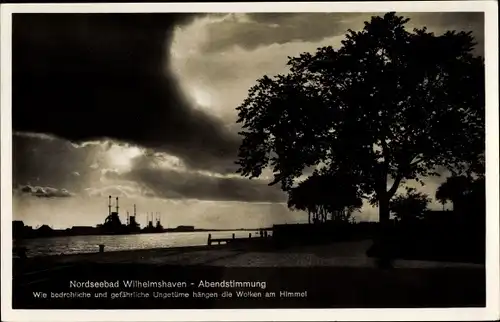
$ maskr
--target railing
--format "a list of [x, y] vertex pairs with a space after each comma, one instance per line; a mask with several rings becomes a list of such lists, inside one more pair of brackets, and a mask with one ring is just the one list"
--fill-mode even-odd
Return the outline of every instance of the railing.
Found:
[[212, 234], [208, 234], [208, 236], [207, 245], [210, 246], [215, 243], [217, 243], [218, 245], [222, 244], [220, 243], [227, 244], [235, 242], [250, 241], [248, 240], [255, 239], [266, 238], [271, 236], [269, 233], [269, 236], [267, 230], [261, 230], [261, 232], [260, 236], [259, 236], [252, 238], [252, 233], [249, 233], [248, 237], [243, 237], [237, 238], [235, 237], [235, 233], [233, 233], [231, 238], [212, 238]]

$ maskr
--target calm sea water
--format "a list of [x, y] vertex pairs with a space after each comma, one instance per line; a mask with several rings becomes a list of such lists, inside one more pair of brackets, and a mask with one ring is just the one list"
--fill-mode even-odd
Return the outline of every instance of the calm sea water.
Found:
[[70, 254], [96, 252], [99, 244], [105, 244], [105, 251], [116, 251], [138, 249], [147, 249], [207, 245], [208, 233], [212, 234], [212, 238], [230, 238], [234, 232], [236, 238], [241, 237], [248, 237], [251, 232], [253, 237], [258, 235], [255, 231], [225, 231], [223, 232], [180, 232], [168, 233], [146, 234], [104, 236], [73, 236], [29, 239], [23, 240], [16, 242], [16, 246], [20, 246], [27, 247], [27, 256], [39, 256], [63, 254]]

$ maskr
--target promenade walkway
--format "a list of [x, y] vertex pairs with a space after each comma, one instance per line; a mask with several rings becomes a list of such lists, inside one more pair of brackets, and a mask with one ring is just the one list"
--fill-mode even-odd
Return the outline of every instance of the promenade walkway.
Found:
[[[279, 250], [246, 250], [240, 247], [234, 247], [228, 245], [209, 247], [195, 247], [168, 249], [139, 250], [71, 255], [51, 256], [49, 261], [54, 264], [68, 265], [76, 264], [80, 262], [107, 263], [113, 264], [124, 263], [163, 265], [200, 265], [230, 267], [308, 267], [312, 266], [351, 267], [376, 267], [375, 259], [366, 256], [366, 250], [372, 245], [370, 240], [363, 241], [341, 242], [328, 245], [312, 246], [300, 246]], [[408, 260], [395, 260], [393, 263], [395, 268], [443, 268], [447, 267], [476, 268], [484, 268], [485, 265], [465, 263], [443, 262]]]

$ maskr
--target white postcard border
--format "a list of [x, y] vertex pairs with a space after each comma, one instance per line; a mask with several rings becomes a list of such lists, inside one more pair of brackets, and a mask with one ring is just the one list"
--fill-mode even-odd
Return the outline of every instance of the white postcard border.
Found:
[[[499, 309], [500, 298], [499, 293], [499, 157], [498, 124], [499, 117], [498, 82], [498, 5], [496, 1], [415, 1], [381, 2], [346, 2], [250, 3], [133, 3], [111, 4], [107, 3], [53, 4], [7, 4], [1, 6], [1, 94], [1, 115], [0, 119], [1, 141], [1, 240], [2, 247], [1, 262], [1, 275], [2, 279], [1, 298], [2, 320], [9, 321], [292, 321], [330, 321], [335, 320], [358, 321], [385, 320], [390, 321], [431, 320], [435, 321], [448, 320], [464, 321], [469, 320], [496, 320], [500, 318]], [[133, 12], [270, 12], [385, 12], [389, 11], [408, 12], [485, 12], [486, 108], [486, 173], [487, 195], [487, 245], [486, 249], [487, 303], [486, 308], [413, 309], [279, 309], [177, 310], [12, 310], [12, 179], [11, 58], [11, 13], [61, 13], [84, 12], [90, 13]]]

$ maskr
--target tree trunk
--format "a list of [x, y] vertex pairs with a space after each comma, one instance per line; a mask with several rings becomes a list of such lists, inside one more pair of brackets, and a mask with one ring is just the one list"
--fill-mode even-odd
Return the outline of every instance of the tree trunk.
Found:
[[390, 261], [390, 252], [389, 248], [390, 246], [389, 242], [390, 224], [390, 218], [389, 199], [387, 195], [383, 195], [379, 200], [379, 223], [380, 223], [378, 240], [379, 256], [380, 264], [382, 268], [386, 268], [391, 266]]
[[379, 199], [379, 219], [382, 227], [383, 226], [387, 226], [389, 222], [390, 216], [389, 202], [388, 198], [385, 196]]

